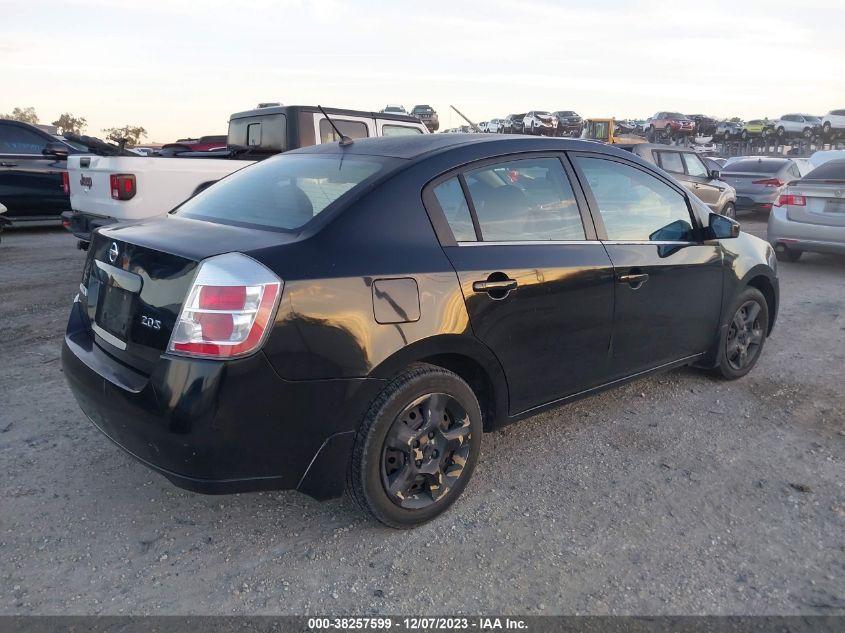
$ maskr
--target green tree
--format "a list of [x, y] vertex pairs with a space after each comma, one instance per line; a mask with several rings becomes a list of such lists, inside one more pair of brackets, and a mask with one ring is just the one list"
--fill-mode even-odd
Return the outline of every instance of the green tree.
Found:
[[68, 132], [79, 135], [87, 127], [87, 121], [85, 117], [77, 117], [70, 113], [63, 113], [57, 120], [52, 123], [57, 128], [59, 133], [62, 134]]
[[124, 139], [127, 147], [132, 147], [138, 144], [141, 138], [147, 136], [147, 132], [143, 126], [133, 126], [128, 124], [121, 127], [106, 128], [101, 131], [105, 133], [107, 139], [118, 143]]
[[34, 108], [30, 107], [23, 108], [15, 107], [11, 114], [0, 114], [0, 118], [15, 120], [37, 125], [39, 119]]
[[737, 117], [733, 117], [729, 119], [729, 121], [734, 123], [738, 123], [742, 122], [741, 118]]

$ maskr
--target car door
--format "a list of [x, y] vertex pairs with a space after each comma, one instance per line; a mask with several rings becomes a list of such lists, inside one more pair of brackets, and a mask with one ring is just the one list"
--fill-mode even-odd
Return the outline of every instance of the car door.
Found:
[[13, 123], [0, 122], [0, 200], [8, 209], [6, 216], [10, 219], [38, 219], [57, 218], [62, 212], [70, 209], [68, 196], [63, 192], [61, 175], [64, 170], [64, 164], [41, 154], [47, 143], [47, 139], [21, 125]]
[[549, 154], [527, 157], [520, 155], [481, 162], [440, 177], [427, 188], [426, 203], [436, 207], [450, 227], [450, 240], [441, 239], [445, 251], [457, 273], [474, 334], [491, 349], [501, 363], [508, 381], [510, 409], [512, 415], [603, 383], [607, 372], [613, 309], [613, 267], [603, 246], [596, 238], [582, 195], [570, 182], [571, 167], [564, 167], [560, 156]]
[[598, 236], [605, 246], [613, 264], [616, 278], [610, 376], [623, 377], [684, 359], [691, 359], [711, 348], [717, 334], [720, 316], [723, 276], [722, 251], [717, 242], [706, 243], [697, 239], [702, 229], [682, 189], [647, 168], [621, 158], [587, 153], [573, 153], [571, 157], [588, 200]]

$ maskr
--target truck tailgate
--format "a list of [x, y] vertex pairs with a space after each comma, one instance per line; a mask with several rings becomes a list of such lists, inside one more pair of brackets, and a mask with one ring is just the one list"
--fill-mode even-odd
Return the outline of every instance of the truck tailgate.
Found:
[[[67, 164], [69, 175], [71, 209], [81, 213], [122, 221], [135, 221], [163, 215], [194, 194], [197, 187], [217, 180], [253, 162], [251, 161], [225, 159], [104, 156], [85, 155], [68, 157]], [[111, 174], [131, 174], [135, 176], [136, 192], [130, 200], [116, 200], [111, 197], [110, 178]]]

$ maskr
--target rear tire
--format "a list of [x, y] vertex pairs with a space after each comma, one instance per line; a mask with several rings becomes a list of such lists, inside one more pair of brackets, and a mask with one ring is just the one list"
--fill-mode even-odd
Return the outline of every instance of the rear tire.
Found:
[[736, 298], [728, 315], [728, 331], [719, 351], [719, 365], [716, 370], [724, 379], [733, 380], [743, 377], [752, 370], [758, 361], [764, 346], [768, 330], [769, 316], [768, 305], [762, 293], [754, 287], [748, 287]]
[[459, 376], [443, 368], [425, 364], [415, 364], [394, 378], [371, 405], [357, 433], [351, 463], [348, 489], [361, 508], [386, 525], [401, 529], [411, 528], [431, 520], [445, 512], [460, 495], [470, 479], [479, 456], [482, 431], [482, 416], [475, 393]]

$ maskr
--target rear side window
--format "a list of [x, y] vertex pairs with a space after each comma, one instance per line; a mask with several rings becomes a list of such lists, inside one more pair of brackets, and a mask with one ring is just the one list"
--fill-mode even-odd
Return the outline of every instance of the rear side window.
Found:
[[476, 242], [476, 235], [468, 205], [457, 177], [453, 177], [433, 188], [433, 192], [443, 212], [457, 242]]
[[654, 153], [658, 155], [659, 164], [665, 171], [682, 174], [684, 173], [684, 169], [680, 154], [679, 152], [658, 151]]
[[422, 130], [416, 127], [397, 125], [389, 125], [385, 124], [382, 128], [382, 136], [400, 136], [422, 134]]
[[286, 114], [274, 114], [261, 116], [229, 120], [228, 144], [243, 147], [247, 147], [253, 150], [278, 152], [286, 150]]
[[307, 155], [287, 154], [265, 160], [243, 169], [225, 178], [186, 202], [174, 212], [179, 216], [227, 224], [284, 230], [294, 230], [304, 225], [345, 194], [377, 177], [397, 161], [378, 157], [363, 157], [335, 155]]
[[[333, 117], [333, 121], [342, 135], [344, 135], [352, 139], [365, 138], [369, 136], [366, 123], [359, 121], [353, 121], [338, 119]], [[319, 124], [321, 144], [331, 143], [341, 141], [331, 124], [327, 119], [323, 118]]]
[[27, 130], [14, 125], [0, 125], [0, 153], [13, 154], [41, 154], [42, 149], [46, 146], [46, 142], [43, 138], [36, 134]]
[[507, 161], [466, 172], [465, 178], [481, 232], [483, 241], [556, 241], [585, 240], [585, 235], [580, 213], [571, 186], [559, 160], [555, 158], [538, 158]]
[[630, 241], [692, 241], [694, 236], [691, 216], [684, 196], [652, 175], [634, 167], [610, 160], [582, 157], [575, 157], [575, 161], [582, 171], [595, 200], [609, 240]]

